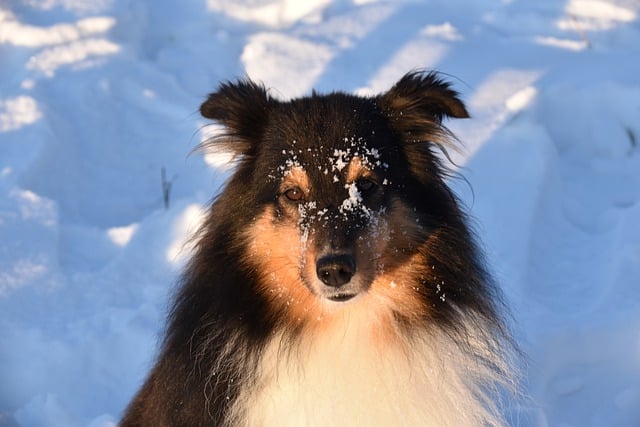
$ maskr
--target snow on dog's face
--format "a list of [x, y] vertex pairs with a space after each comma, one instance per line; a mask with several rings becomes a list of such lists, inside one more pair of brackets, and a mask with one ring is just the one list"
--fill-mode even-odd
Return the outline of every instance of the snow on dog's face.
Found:
[[232, 186], [237, 196], [252, 203], [239, 203], [248, 211], [236, 213], [247, 219], [241, 238], [245, 248], [245, 267], [259, 276], [260, 292], [267, 298], [274, 311], [287, 313], [294, 322], [318, 320], [338, 310], [358, 304], [404, 317], [423, 316], [429, 309], [436, 291], [425, 285], [427, 276], [436, 278], [433, 250], [438, 244], [438, 232], [457, 212], [451, 195], [444, 183], [440, 164], [432, 152], [433, 146], [447, 144], [449, 133], [440, 123], [444, 116], [467, 117], [466, 110], [449, 86], [432, 75], [409, 74], [389, 91], [377, 97], [367, 98], [337, 93], [312, 96], [285, 102], [271, 98], [264, 88], [251, 82], [226, 83], [201, 106], [202, 115], [222, 123], [228, 131], [213, 140], [211, 144], [222, 144], [240, 157], [233, 180], [243, 182]]

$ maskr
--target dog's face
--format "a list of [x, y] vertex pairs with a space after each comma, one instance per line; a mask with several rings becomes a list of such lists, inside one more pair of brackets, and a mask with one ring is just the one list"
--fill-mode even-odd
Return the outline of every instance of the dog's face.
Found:
[[425, 298], [416, 298], [415, 292], [424, 293], [421, 284], [429, 273], [429, 246], [437, 243], [437, 228], [444, 226], [452, 208], [451, 195], [444, 184], [440, 164], [432, 152], [433, 145], [445, 143], [448, 133], [440, 124], [444, 116], [467, 117], [466, 110], [449, 86], [432, 75], [411, 74], [405, 77], [388, 92], [372, 99], [337, 93], [322, 96], [316, 95], [287, 102], [279, 102], [268, 96], [263, 88], [249, 82], [225, 85], [204, 103], [201, 110], [204, 116], [221, 122], [228, 130], [221, 141], [242, 158], [233, 178], [242, 180], [247, 189], [240, 197], [250, 197], [256, 205], [242, 234], [247, 268], [260, 273], [260, 290], [277, 308], [286, 310], [296, 319], [321, 318], [325, 312], [347, 303], [357, 303], [360, 296], [373, 303], [404, 312], [421, 311]]
[[[393, 174], [400, 152], [392, 143], [393, 135], [380, 119], [373, 104], [359, 99], [334, 96], [326, 103], [327, 99], [310, 99], [283, 105], [279, 114], [292, 122], [285, 128], [280, 123], [267, 127], [263, 154], [269, 179], [273, 181], [272, 191], [274, 203], [266, 209], [261, 226], [255, 230], [255, 242], [265, 241], [264, 247], [281, 245], [281, 256], [273, 258], [273, 248], [267, 262], [273, 266], [280, 257], [286, 257], [286, 265], [281, 269], [295, 270], [305, 288], [316, 297], [335, 302], [347, 301], [369, 290], [373, 282], [385, 269], [385, 247], [397, 233], [391, 226], [403, 226], [405, 232], [415, 234], [414, 225], [388, 220], [404, 207], [402, 203], [394, 198], [393, 183], [402, 181]], [[282, 236], [291, 236], [284, 241]]]

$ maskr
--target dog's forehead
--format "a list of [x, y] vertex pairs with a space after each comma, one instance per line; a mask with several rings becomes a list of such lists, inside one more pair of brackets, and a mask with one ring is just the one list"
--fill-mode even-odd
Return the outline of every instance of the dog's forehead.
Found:
[[282, 172], [296, 166], [312, 174], [319, 173], [336, 175], [343, 172], [346, 167], [354, 158], [358, 158], [359, 164], [372, 170], [383, 166], [390, 139], [387, 123], [369, 100], [356, 97], [337, 97], [327, 96], [293, 102], [288, 104], [279, 112], [274, 123], [274, 130], [270, 140], [271, 159]]
[[358, 171], [368, 171], [372, 173], [377, 170], [383, 170], [389, 167], [384, 157], [384, 148], [380, 146], [374, 138], [366, 138], [360, 135], [350, 135], [346, 136], [308, 135], [302, 138], [291, 138], [278, 148], [278, 152], [273, 157], [277, 175], [284, 176], [294, 169], [303, 171], [315, 181], [330, 178], [332, 182], [348, 180], [350, 176], [358, 175]]

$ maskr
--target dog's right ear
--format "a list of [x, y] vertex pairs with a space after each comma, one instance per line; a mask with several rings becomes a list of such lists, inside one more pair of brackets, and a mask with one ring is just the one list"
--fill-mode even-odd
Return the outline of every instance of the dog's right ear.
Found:
[[264, 86], [249, 80], [240, 80], [240, 81], [223, 83], [217, 91], [209, 95], [207, 99], [200, 107], [200, 112], [203, 117], [213, 120], [221, 124], [226, 128], [226, 132], [219, 137], [214, 137], [213, 143], [221, 142], [227, 148], [237, 154], [248, 154], [261, 138], [268, 122], [271, 108], [277, 101], [269, 96]]

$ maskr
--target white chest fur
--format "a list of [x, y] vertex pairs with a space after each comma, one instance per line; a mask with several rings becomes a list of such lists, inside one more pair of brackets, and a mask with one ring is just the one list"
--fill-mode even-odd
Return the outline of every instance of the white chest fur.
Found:
[[234, 410], [236, 415], [234, 425], [257, 427], [348, 426], [425, 426], [451, 427], [503, 425], [495, 415], [495, 406], [485, 392], [485, 386], [496, 379], [493, 373], [464, 351], [443, 333], [426, 333], [408, 338], [397, 335], [391, 340], [378, 333], [376, 319], [353, 314], [292, 344], [280, 336], [274, 338], [269, 344], [260, 363], [259, 376], [256, 384], [243, 392]]

